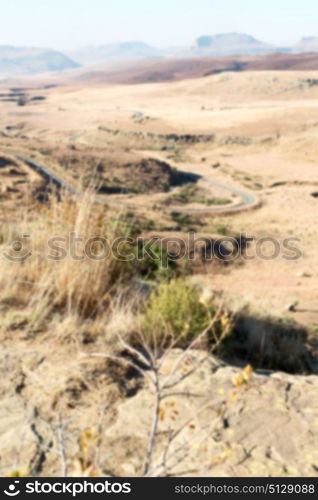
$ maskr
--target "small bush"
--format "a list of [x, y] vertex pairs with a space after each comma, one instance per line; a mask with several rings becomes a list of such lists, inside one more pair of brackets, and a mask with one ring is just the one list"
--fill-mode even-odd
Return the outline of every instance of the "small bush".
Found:
[[206, 199], [202, 198], [203, 199], [198, 200], [199, 203], [204, 204], [208, 206], [220, 206], [227, 205], [231, 203], [231, 200], [226, 198], [210, 198]]
[[189, 215], [178, 212], [172, 212], [171, 215], [172, 220], [179, 225], [179, 229], [182, 231], [190, 231], [193, 227], [197, 226], [201, 226], [204, 224], [203, 223], [199, 218], [195, 218], [190, 216]]
[[216, 232], [221, 235], [224, 236], [228, 236], [229, 234], [229, 230], [227, 226], [223, 225], [220, 225], [216, 227]]
[[193, 201], [198, 194], [199, 190], [198, 186], [194, 184], [187, 184], [179, 190], [179, 192], [175, 194], [172, 198], [172, 201], [183, 203], [189, 203]]
[[[135, 261], [137, 270], [140, 275], [146, 278], [154, 280], [171, 279], [178, 276], [181, 271], [174, 260], [170, 257], [165, 249], [159, 246], [151, 247], [147, 241], [139, 240], [138, 245], [135, 249], [137, 255]], [[143, 259], [138, 258], [138, 254], [143, 256]]]
[[182, 187], [178, 192], [173, 195], [168, 199], [168, 203], [179, 203], [181, 204], [196, 203], [208, 206], [219, 205], [226, 205], [231, 203], [231, 200], [226, 198], [209, 197], [207, 192], [195, 184], [191, 183]]
[[[206, 330], [209, 326], [216, 314], [216, 310], [213, 306], [209, 307], [200, 302], [200, 292], [194, 285], [184, 279], [174, 279], [168, 283], [163, 283], [158, 286], [157, 290], [151, 294], [145, 313], [143, 321], [143, 328], [147, 337], [155, 339], [157, 342], [174, 341], [176, 345], [184, 347], [194, 340], [197, 336]], [[217, 321], [213, 327], [214, 331], [214, 340], [221, 332], [220, 328], [221, 323]]]

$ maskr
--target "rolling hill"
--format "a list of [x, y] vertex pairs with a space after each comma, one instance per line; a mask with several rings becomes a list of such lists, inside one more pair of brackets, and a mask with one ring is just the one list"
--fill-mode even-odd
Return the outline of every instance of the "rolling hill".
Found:
[[90, 68], [82, 68], [70, 73], [64, 82], [84, 84], [102, 84], [106, 83], [117, 84], [130, 84], [151, 83], [198, 78], [228, 72], [257, 71], [277, 71], [318, 70], [318, 53], [302, 54], [277, 53], [268, 55], [254, 56], [200, 57], [184, 58], [174, 58], [132, 61], [124, 63], [103, 64]]
[[143, 42], [137, 41], [129, 41], [120, 43], [97, 46], [85, 47], [75, 50], [66, 52], [68, 56], [83, 65], [98, 63], [104, 61], [116, 61], [157, 57], [161, 57], [165, 54], [158, 49], [154, 48]]
[[75, 68], [81, 66], [60, 52], [48, 49], [32, 48], [5, 46], [0, 46], [0, 74], [11, 75], [29, 75], [53, 71], [58, 71]]
[[225, 34], [218, 34], [211, 36], [202, 36], [196, 39], [191, 51], [193, 55], [202, 56], [213, 56], [236, 55], [246, 55], [263, 54], [273, 52], [275, 52], [275, 47], [262, 42], [247, 34], [235, 33], [229, 33]]

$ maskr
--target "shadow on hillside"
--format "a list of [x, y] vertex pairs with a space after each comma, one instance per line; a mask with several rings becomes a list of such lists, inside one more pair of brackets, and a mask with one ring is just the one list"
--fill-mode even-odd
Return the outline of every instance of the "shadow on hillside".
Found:
[[303, 327], [297, 324], [281, 321], [271, 317], [263, 318], [254, 316], [248, 313], [241, 312], [236, 318], [234, 331], [220, 355], [223, 360], [231, 364], [238, 365], [243, 365], [249, 363], [256, 369], [275, 370], [296, 374], [301, 374], [318, 373], [318, 358], [315, 357], [308, 341], [308, 331]]

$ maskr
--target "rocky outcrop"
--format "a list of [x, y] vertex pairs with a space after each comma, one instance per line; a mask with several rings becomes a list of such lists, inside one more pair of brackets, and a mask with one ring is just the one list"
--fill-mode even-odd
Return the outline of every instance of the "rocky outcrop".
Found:
[[[310, 476], [318, 474], [318, 451], [314, 443], [318, 433], [318, 403], [315, 396], [318, 386], [318, 378], [314, 376], [292, 376], [281, 373], [253, 373], [247, 380], [242, 370], [229, 366], [222, 366], [214, 360], [210, 359], [204, 362], [196, 372], [178, 386], [178, 391], [163, 403], [156, 456], [153, 465], [153, 471], [160, 474], [212, 476]], [[141, 470], [142, 452], [146, 445], [145, 428], [149, 428], [153, 411], [151, 389], [146, 386], [134, 397], [128, 400], [119, 407], [116, 423], [106, 431], [105, 437], [120, 445], [114, 450], [113, 461], [117, 475], [139, 474]], [[124, 461], [121, 448], [129, 435], [131, 442], [139, 443], [137, 453], [131, 461], [128, 454]], [[163, 371], [169, 371], [178, 354], [174, 353], [164, 366]], [[194, 363], [197, 355], [189, 355], [188, 363]], [[168, 444], [168, 435], [177, 437]], [[162, 456], [167, 452], [164, 465]]]
[[[91, 473], [106, 475], [141, 476], [144, 471], [150, 432], [155, 412], [156, 397], [150, 371], [132, 368], [127, 357], [111, 362], [101, 357], [106, 348], [99, 347], [97, 357], [92, 356], [95, 347], [86, 348], [87, 357], [82, 354], [75, 355], [72, 343], [60, 344], [46, 341], [32, 347], [28, 340], [17, 342], [14, 348], [2, 347], [0, 371], [2, 382], [0, 414], [1, 453], [0, 463], [2, 474], [8, 474], [17, 469], [27, 475], [57, 476], [62, 474], [61, 445], [65, 446], [66, 467], [68, 475]], [[318, 376], [289, 375], [279, 372], [253, 372], [250, 367], [240, 368], [227, 365], [201, 351], [172, 350], [161, 359], [160, 376], [162, 381], [169, 379], [170, 385], [158, 409], [158, 426], [155, 438], [149, 475], [212, 476], [318, 476], [318, 452], [316, 444], [318, 435]]]

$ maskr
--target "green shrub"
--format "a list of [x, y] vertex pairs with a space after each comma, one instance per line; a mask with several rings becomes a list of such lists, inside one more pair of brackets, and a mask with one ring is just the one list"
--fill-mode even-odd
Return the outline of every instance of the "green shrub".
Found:
[[172, 201], [183, 203], [189, 203], [194, 200], [197, 195], [199, 191], [199, 187], [197, 185], [193, 184], [188, 184], [184, 186], [172, 197]]
[[179, 189], [179, 191], [172, 195], [168, 200], [169, 203], [179, 203], [183, 204], [194, 203], [202, 204], [207, 206], [220, 205], [226, 205], [231, 203], [231, 200], [226, 198], [208, 197], [208, 193], [197, 185], [192, 183], [189, 183]]
[[209, 206], [217, 205], [218, 206], [227, 205], [231, 203], [231, 200], [226, 198], [211, 198], [205, 199], [203, 198], [197, 201], [200, 203]]
[[229, 230], [227, 226], [223, 225], [220, 225], [216, 227], [216, 232], [221, 235], [226, 236], [230, 235], [229, 234]]
[[135, 260], [136, 272], [143, 277], [156, 280], [165, 279], [170, 279], [179, 275], [181, 271], [174, 260], [170, 257], [165, 249], [159, 246], [151, 247], [149, 242], [139, 239], [135, 251], [136, 256]]
[[172, 279], [169, 283], [163, 283], [158, 286], [157, 290], [152, 293], [147, 307], [145, 313], [143, 324], [146, 335], [153, 336], [158, 340], [167, 339], [178, 339], [177, 345], [186, 345], [207, 328], [215, 314], [215, 309], [207, 307], [200, 302], [200, 293], [196, 287], [184, 279]]
[[189, 231], [196, 226], [202, 226], [203, 222], [198, 218], [192, 217], [186, 214], [185, 214], [178, 212], [172, 212], [171, 215], [172, 220], [179, 225], [179, 229], [182, 231]]

